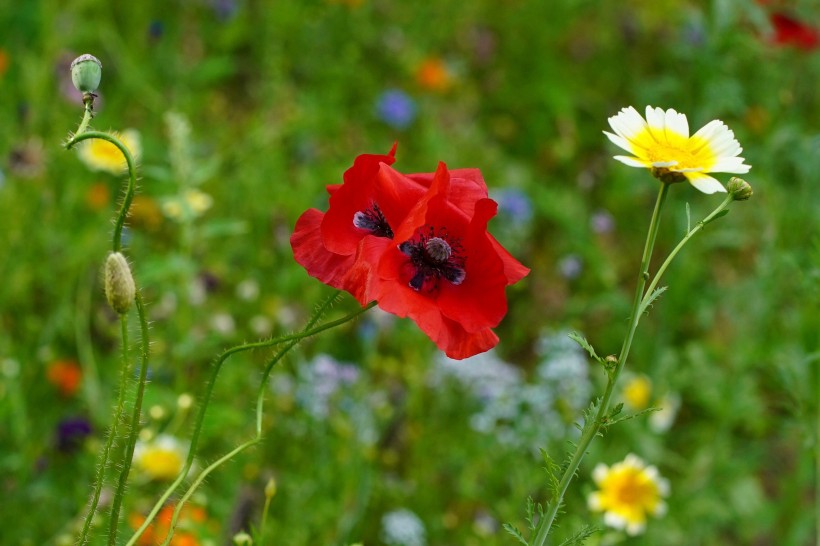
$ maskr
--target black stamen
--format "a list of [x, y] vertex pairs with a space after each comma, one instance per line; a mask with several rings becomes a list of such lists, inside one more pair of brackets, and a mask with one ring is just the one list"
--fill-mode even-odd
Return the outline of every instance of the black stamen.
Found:
[[365, 210], [356, 212], [353, 218], [353, 225], [357, 228], [371, 232], [372, 235], [379, 237], [384, 237], [392, 239], [394, 235], [392, 229], [386, 220], [378, 205], [374, 203], [372, 207]]
[[439, 279], [443, 278], [454, 285], [459, 285], [464, 281], [466, 274], [464, 267], [464, 260], [457, 253], [462, 250], [461, 244], [446, 240], [446, 230], [440, 230], [437, 236], [435, 230], [431, 227], [426, 235], [421, 235], [398, 245], [398, 249], [409, 258], [410, 265], [414, 268], [414, 273], [408, 284], [413, 290], [429, 292], [437, 289]]

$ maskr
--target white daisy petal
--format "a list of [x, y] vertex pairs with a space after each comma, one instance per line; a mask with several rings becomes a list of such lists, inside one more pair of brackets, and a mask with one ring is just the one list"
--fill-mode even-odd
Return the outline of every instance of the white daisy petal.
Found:
[[723, 185], [719, 181], [712, 177], [699, 172], [688, 172], [684, 174], [688, 180], [695, 188], [704, 193], [709, 194], [720, 192], [725, 192], [727, 191]]
[[677, 135], [687, 138], [689, 137], [689, 128], [688, 121], [685, 115], [677, 112], [673, 109], [668, 109], [666, 116], [666, 123], [667, 131], [672, 130]]
[[648, 163], [642, 161], [638, 158], [626, 156], [622, 156], [612, 156], [617, 160], [625, 164], [633, 167], [646, 168]]
[[666, 142], [665, 133], [665, 119], [666, 117], [664, 111], [660, 108], [654, 108], [650, 106], [647, 106], [646, 111], [646, 121], [649, 129], [657, 141], [662, 142]]
[[608, 466], [602, 463], [598, 463], [595, 467], [592, 474], [593, 479], [596, 484], [600, 484], [606, 477], [609, 471]]
[[632, 153], [635, 153], [632, 144], [626, 139], [622, 137], [615, 134], [610, 133], [606, 131], [603, 131], [609, 140], [617, 146], [623, 149]]
[[739, 157], [732, 157], [730, 158], [721, 158], [710, 168], [710, 172], [718, 172], [739, 174], [743, 174], [749, 172], [751, 166], [743, 164], [745, 158]]
[[620, 113], [608, 119], [610, 125], [615, 132], [620, 136], [628, 140], [643, 131], [646, 127], [646, 122], [633, 107], [622, 109]]
[[644, 532], [646, 526], [644, 522], [630, 522], [626, 527], [627, 534], [631, 536], [635, 536]]

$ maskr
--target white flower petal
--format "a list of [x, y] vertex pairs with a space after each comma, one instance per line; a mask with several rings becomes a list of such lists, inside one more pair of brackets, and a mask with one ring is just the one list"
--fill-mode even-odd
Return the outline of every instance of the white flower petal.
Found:
[[704, 193], [711, 194], [718, 192], [725, 192], [727, 191], [723, 185], [719, 181], [712, 177], [699, 172], [688, 172], [684, 174], [688, 180], [695, 188]]
[[646, 127], [646, 122], [634, 108], [630, 106], [621, 110], [618, 114], [609, 118], [608, 121], [615, 133], [627, 140], [630, 140], [643, 131]]
[[677, 135], [687, 138], [689, 137], [689, 128], [688, 121], [685, 114], [679, 113], [672, 109], [666, 111], [666, 125], [667, 131], [672, 131]]
[[648, 166], [647, 163], [637, 158], [626, 156], [612, 156], [617, 160], [627, 165], [634, 167], [646, 168]]
[[627, 534], [631, 536], [635, 536], [644, 532], [646, 526], [645, 522], [631, 522], [626, 526], [626, 530]]
[[663, 168], [673, 167], [677, 165], [678, 161], [674, 161], [656, 162], [652, 162], [651, 165], [652, 167]]
[[718, 172], [740, 174], [748, 173], [752, 166], [743, 164], [744, 158], [740, 157], [733, 157], [729, 158], [721, 158], [710, 168], [710, 172]]
[[622, 516], [614, 512], [609, 511], [604, 514], [604, 520], [605, 524], [616, 529], [622, 529], [626, 527], [627, 523], [626, 519]]
[[593, 479], [596, 484], [600, 484], [606, 477], [609, 472], [608, 466], [602, 463], [598, 463], [595, 467], [592, 474]]
[[623, 149], [632, 153], [636, 153], [631, 143], [626, 139], [620, 136], [610, 133], [606, 131], [603, 131], [609, 140], [617, 146]]
[[650, 131], [654, 137], [656, 141], [666, 143], [665, 128], [666, 117], [663, 109], [647, 106], [646, 111], [646, 121]]
[[588, 508], [593, 511], [599, 511], [602, 509], [601, 496], [599, 492], [594, 492], [589, 495], [587, 500]]

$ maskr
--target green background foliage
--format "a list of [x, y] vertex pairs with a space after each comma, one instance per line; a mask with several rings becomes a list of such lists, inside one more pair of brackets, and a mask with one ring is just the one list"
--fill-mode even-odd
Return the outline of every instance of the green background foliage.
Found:
[[[438, 165], [481, 168], [491, 191], [515, 190], [527, 197], [533, 216], [525, 222], [501, 215], [490, 229], [533, 273], [508, 291], [510, 312], [497, 330], [502, 340], [495, 354], [535, 382], [539, 339], [570, 330], [582, 331], [601, 355], [616, 353], [623, 336], [657, 181], [610, 158], [616, 150], [602, 135], [608, 117], [627, 105], [671, 107], [687, 114], [693, 131], [715, 117], [727, 123], [743, 146], [755, 195], [699, 235], [667, 273], [664, 292], [639, 328], [628, 370], [652, 378], [653, 400], [672, 392], [682, 404], [669, 431], [653, 432], [645, 416], [621, 423], [595, 442], [568, 496], [558, 539], [602, 519], [585, 508], [595, 462], [614, 463], [633, 451], [671, 481], [668, 515], [650, 522], [645, 535], [630, 539], [609, 529], [594, 536], [589, 544], [702, 545], [806, 545], [815, 538], [820, 276], [819, 198], [820, 146], [820, 52], [773, 45], [766, 6], [742, 0], [593, 2], [589, 0], [281, 2], [211, 0], [122, 2], [36, 0], [0, 8], [0, 45], [8, 66], [0, 72], [0, 463], [0, 540], [11, 545], [60, 544], [81, 516], [118, 381], [118, 323], [105, 304], [100, 278], [121, 178], [91, 171], [61, 145], [83, 113], [79, 97], [66, 91], [69, 62], [80, 53], [94, 53], [104, 65], [95, 129], [138, 129], [142, 136], [140, 204], [129, 222], [126, 250], [153, 319], [151, 368], [145, 427], [187, 438], [191, 421], [175, 406], [179, 393], [200, 394], [211, 360], [223, 347], [299, 328], [316, 302], [331, 292], [293, 262], [288, 237], [299, 214], [309, 207], [326, 208], [325, 184], [340, 183], [342, 173], [359, 153], [385, 153], [398, 140], [397, 167], [402, 172], [431, 172]], [[211, 522], [200, 541], [220, 545], [237, 530], [258, 529], [265, 482], [273, 475], [277, 481], [264, 543], [282, 545], [382, 544], [381, 518], [388, 511], [406, 507], [422, 519], [430, 545], [512, 544], [501, 523], [523, 524], [527, 496], [544, 501], [547, 483], [535, 444], [509, 444], [470, 425], [484, 403], [453, 382], [431, 383], [436, 348], [410, 322], [372, 313], [368, 318], [300, 345], [276, 372], [265, 415], [265, 441], [213, 474], [198, 494]], [[255, 391], [267, 353], [238, 356], [224, 367], [207, 419], [198, 460], [209, 462], [253, 435]], [[300, 372], [319, 353], [350, 363], [360, 371], [356, 384], [331, 398], [328, 414], [318, 419], [299, 396]], [[720, 200], [684, 184], [673, 186], [656, 246], [656, 267], [685, 232], [687, 202], [694, 220], [705, 216]], [[161, 213], [161, 204], [194, 186], [214, 198], [205, 215], [174, 221]], [[376, 104], [389, 89], [402, 90], [416, 105], [410, 125], [396, 129], [379, 117]], [[55, 425], [68, 416], [86, 416], [94, 431], [72, 454], [55, 449]], [[47, 379], [48, 364], [63, 358], [83, 365], [83, 384], [74, 396], [62, 396]], [[415, 77], [418, 66], [429, 57], [444, 60], [453, 83], [441, 92], [427, 88]], [[146, 510], [162, 485], [137, 477], [129, 490], [125, 515]], [[820, 20], [812, 1], [788, 3], [787, 10], [807, 21]], [[560, 460], [571, 432], [541, 444]], [[562, 428], [581, 416], [555, 396]], [[615, 221], [611, 230], [595, 230], [591, 220], [603, 211]], [[590, 364], [591, 393], [601, 392], [605, 374]], [[376, 439], [361, 441], [359, 411], [365, 414]], [[102, 207], [90, 201], [91, 190], [112, 196]], [[347, 296], [332, 316], [356, 307]]]

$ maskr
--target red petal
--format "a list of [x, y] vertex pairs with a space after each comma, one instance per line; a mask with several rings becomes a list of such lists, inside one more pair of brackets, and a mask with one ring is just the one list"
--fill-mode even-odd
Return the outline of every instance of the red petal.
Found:
[[320, 228], [325, 214], [315, 209], [309, 209], [298, 218], [293, 234], [292, 233], [290, 240], [295, 260], [307, 270], [308, 274], [318, 279], [324, 283], [339, 289], [344, 289], [344, 279], [348, 271], [354, 263], [354, 257], [336, 254], [328, 251], [322, 243]]
[[329, 207], [321, 227], [321, 234], [324, 245], [331, 252], [348, 255], [353, 254], [364, 233], [353, 225], [353, 217], [356, 212], [364, 210], [372, 206], [376, 177], [382, 164], [392, 164], [396, 159], [391, 155], [383, 155], [363, 154], [356, 158], [352, 167], [344, 173], [344, 184], [339, 188], [327, 190], [332, 193], [329, 200]]

